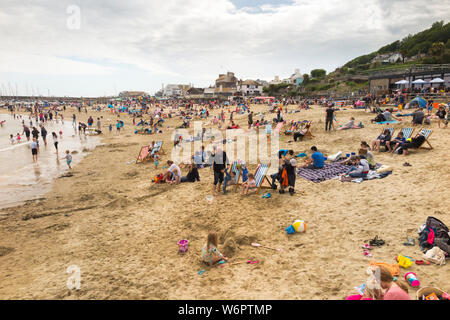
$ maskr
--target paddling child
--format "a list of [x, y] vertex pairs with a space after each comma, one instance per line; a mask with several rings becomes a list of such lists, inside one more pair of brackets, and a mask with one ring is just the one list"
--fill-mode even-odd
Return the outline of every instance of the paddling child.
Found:
[[71, 167], [72, 157], [69, 150], [66, 150], [66, 156], [63, 158], [61, 159], [66, 159], [66, 162], [69, 168], [69, 169], [73, 169]]
[[37, 162], [38, 158], [37, 156], [38, 154], [39, 146], [36, 138], [33, 138], [33, 139], [30, 146], [32, 154], [33, 162]]
[[227, 261], [228, 259], [229, 258], [223, 256], [223, 254], [217, 249], [218, 241], [218, 236], [216, 232], [210, 232], [207, 237], [207, 241], [202, 250], [202, 254], [201, 254], [203, 262], [210, 266], [218, 262], [223, 260]]

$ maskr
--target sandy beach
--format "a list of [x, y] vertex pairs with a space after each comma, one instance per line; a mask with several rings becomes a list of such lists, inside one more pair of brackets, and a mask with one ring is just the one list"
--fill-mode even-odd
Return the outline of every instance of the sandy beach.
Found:
[[[121, 115], [126, 128], [119, 134], [108, 132], [105, 121], [101, 144], [74, 167], [72, 176], [55, 178], [51, 191], [41, 198], [17, 207], [0, 210], [0, 299], [340, 299], [344, 299], [367, 279], [366, 270], [371, 261], [393, 263], [399, 253], [421, 260], [422, 254], [417, 244], [417, 230], [431, 215], [450, 225], [449, 205], [450, 171], [447, 164], [449, 159], [450, 129], [437, 129], [436, 121], [431, 124], [433, 150], [420, 149], [405, 157], [388, 153], [375, 153], [375, 161], [393, 167], [393, 173], [386, 178], [359, 183], [343, 183], [336, 180], [314, 183], [297, 177], [296, 190], [304, 190], [305, 194], [283, 195], [273, 192], [271, 199], [262, 199], [260, 195], [243, 196], [235, 191], [216, 197], [211, 205], [204, 198], [211, 193], [213, 174], [210, 169], [200, 169], [200, 182], [177, 185], [156, 185], [151, 181], [155, 175], [164, 171], [160, 166], [170, 158], [172, 131], [166, 128], [182, 124], [179, 118], [167, 119], [160, 135], [135, 135], [130, 116]], [[310, 147], [314, 145], [329, 156], [339, 151], [356, 152], [361, 140], [370, 142], [380, 134], [383, 126], [369, 123], [376, 115], [365, 111], [352, 109], [338, 111], [337, 118], [342, 125], [352, 116], [365, 125], [363, 129], [325, 132], [324, 111], [318, 105], [309, 110], [285, 115], [285, 120], [311, 120], [314, 138], [291, 143], [292, 137], [284, 137], [279, 146], [310, 154]], [[219, 247], [230, 261], [222, 267], [206, 268], [206, 272], [199, 276], [198, 271], [203, 269], [200, 254], [210, 229], [219, 232]], [[450, 290], [449, 265], [433, 265], [427, 266], [414, 265], [408, 270], [417, 273], [422, 285]], [[126, 164], [136, 159], [141, 147], [155, 140], [163, 140], [166, 151], [157, 170], [152, 163]], [[80, 290], [69, 290], [66, 284], [69, 275], [66, 271], [70, 265], [77, 265], [82, 273]], [[386, 245], [372, 250], [373, 258], [363, 256], [361, 246], [376, 235], [385, 240]], [[284, 230], [298, 218], [307, 223], [307, 232], [288, 236]], [[79, 114], [69, 108], [64, 114], [64, 119], [70, 119], [73, 112], [84, 122], [89, 115], [115, 119], [109, 112], [93, 112]], [[188, 253], [179, 255], [177, 241], [187, 238], [190, 242]], [[234, 121], [242, 127], [247, 127], [247, 115], [236, 115]], [[281, 252], [251, 246], [252, 242], [283, 249]], [[395, 128], [410, 127], [410, 118], [404, 118], [403, 123], [391, 125]], [[416, 239], [415, 247], [403, 246], [407, 236]], [[263, 105], [254, 105], [250, 108], [256, 113], [268, 109]], [[259, 260], [258, 264], [239, 263], [250, 259]], [[416, 289], [410, 288], [411, 298], [415, 299]], [[413, 166], [407, 168], [402, 165], [406, 160]], [[401, 268], [401, 276], [408, 272]], [[276, 116], [267, 114], [269, 120]]]

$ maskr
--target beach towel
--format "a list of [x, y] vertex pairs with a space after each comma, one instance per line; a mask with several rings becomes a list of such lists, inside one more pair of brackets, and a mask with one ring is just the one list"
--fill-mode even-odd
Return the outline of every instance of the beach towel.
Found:
[[312, 169], [302, 168], [298, 169], [297, 174], [298, 176], [310, 181], [318, 183], [321, 182], [332, 179], [337, 176], [341, 174], [346, 172], [350, 167], [339, 163], [331, 163], [329, 164], [325, 164], [324, 168], [320, 169]]
[[390, 124], [401, 123], [398, 121], [394, 120], [392, 121], [388, 121], [376, 122], [379, 124]]

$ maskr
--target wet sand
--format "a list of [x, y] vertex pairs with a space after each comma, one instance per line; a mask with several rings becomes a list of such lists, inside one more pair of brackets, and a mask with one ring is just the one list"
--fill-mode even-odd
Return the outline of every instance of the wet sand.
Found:
[[[40, 200], [0, 211], [0, 299], [343, 299], [366, 280], [365, 272], [370, 261], [393, 263], [396, 255], [403, 254], [418, 259], [422, 257], [419, 247], [404, 247], [406, 237], [417, 237], [417, 228], [431, 215], [450, 225], [449, 203], [450, 172], [447, 165], [450, 129], [438, 129], [436, 122], [432, 124], [433, 133], [430, 140], [434, 148], [430, 151], [421, 149], [406, 157], [384, 153], [375, 153], [376, 161], [393, 167], [393, 174], [386, 178], [362, 183], [342, 183], [335, 180], [316, 184], [297, 177], [296, 190], [306, 190], [304, 195], [297, 194], [293, 197], [272, 192], [272, 199], [261, 199], [261, 195], [242, 196], [234, 192], [218, 197], [209, 205], [204, 198], [211, 193], [213, 174], [208, 168], [200, 170], [201, 182], [176, 186], [152, 184], [152, 178], [163, 170], [149, 163], [143, 165], [126, 164], [136, 158], [141, 146], [155, 140], [164, 140], [167, 155], [160, 162], [168, 160], [172, 145], [170, 137], [171, 130], [163, 129], [164, 133], [150, 136], [134, 135], [130, 117], [122, 117], [126, 130], [119, 135], [106, 133], [102, 138], [102, 145], [86, 156], [73, 170], [73, 176], [56, 179], [51, 191]], [[340, 151], [356, 151], [361, 140], [371, 141], [379, 135], [382, 126], [368, 122], [375, 116], [360, 110], [349, 110], [336, 113], [340, 123], [345, 123], [352, 116], [366, 125], [364, 129], [325, 133], [324, 112], [319, 106], [311, 110], [286, 115], [287, 119], [312, 120], [315, 139], [294, 143], [289, 136], [280, 141], [280, 146], [308, 153], [313, 144], [328, 155]], [[210, 230], [219, 232], [219, 248], [231, 261], [222, 268], [213, 267], [200, 276], [197, 271], [205, 269], [200, 260], [201, 249]], [[417, 274], [423, 286], [436, 286], [450, 291], [449, 263], [443, 266], [414, 266], [407, 270]], [[69, 290], [66, 285], [69, 275], [65, 271], [70, 264], [79, 266], [81, 273], [81, 289]], [[385, 240], [387, 244], [372, 251], [374, 258], [365, 258], [360, 247], [376, 235]], [[284, 230], [297, 218], [307, 222], [307, 233], [288, 236]], [[188, 254], [178, 254], [177, 241], [186, 238], [190, 241]], [[283, 249], [282, 253], [250, 246], [252, 242]], [[235, 115], [235, 122], [246, 128], [247, 117]], [[164, 126], [181, 125], [180, 119], [169, 119]], [[231, 264], [249, 259], [259, 260], [258, 264]], [[267, 109], [263, 106], [254, 106], [254, 111]], [[407, 160], [413, 167], [401, 166]], [[107, 113], [100, 113], [106, 117], [116, 120]], [[410, 288], [411, 298], [417, 290]], [[69, 119], [72, 112], [66, 112], [65, 118]], [[276, 117], [266, 114], [266, 120]], [[397, 129], [407, 125], [396, 124]]]
[[[67, 121], [61, 124], [61, 120], [48, 122], [44, 126], [48, 132], [46, 147], [40, 135], [39, 140], [40, 147], [37, 163], [33, 163], [30, 148], [30, 142], [27, 141], [25, 134], [22, 135], [23, 129], [21, 120], [15, 119], [10, 114], [0, 114], [0, 120], [6, 120], [4, 125], [0, 130], [0, 165], [2, 169], [0, 176], [0, 208], [15, 206], [22, 203], [26, 200], [39, 198], [51, 190], [53, 179], [67, 172], [68, 166], [63, 158], [67, 149], [71, 151], [73, 159], [73, 166], [80, 162], [83, 157], [99, 143], [100, 139], [92, 136], [84, 137], [74, 133], [74, 129], [71, 122]], [[56, 150], [54, 146], [52, 135], [52, 130], [58, 135], [59, 147], [59, 152], [56, 156]], [[10, 134], [13, 134], [15, 139], [18, 132], [21, 136], [21, 143], [10, 144]], [[30, 127], [28, 115], [23, 117], [27, 126]], [[62, 139], [59, 134], [60, 129], [63, 132]], [[34, 125], [40, 130], [33, 121]]]

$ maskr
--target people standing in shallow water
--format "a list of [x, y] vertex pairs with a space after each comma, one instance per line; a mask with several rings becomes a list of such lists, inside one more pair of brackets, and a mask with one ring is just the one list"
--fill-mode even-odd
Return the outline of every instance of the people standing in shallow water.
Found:
[[58, 154], [58, 137], [56, 133], [54, 132], [52, 132], [52, 134], [54, 145], [56, 150], [56, 154]]
[[30, 146], [31, 148], [33, 162], [35, 162], [36, 163], [38, 159], [38, 154], [39, 146], [36, 138], [33, 138], [33, 141], [32, 141]]

